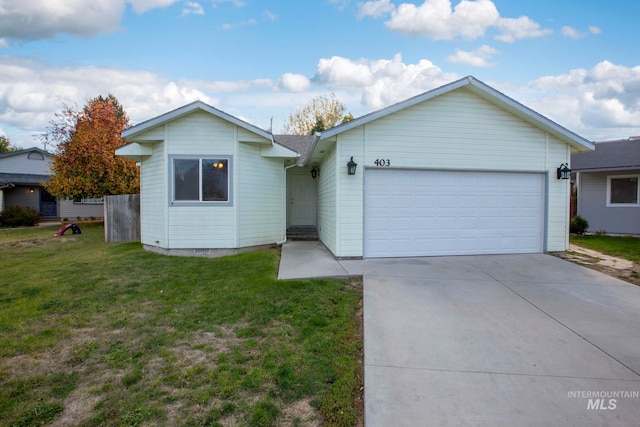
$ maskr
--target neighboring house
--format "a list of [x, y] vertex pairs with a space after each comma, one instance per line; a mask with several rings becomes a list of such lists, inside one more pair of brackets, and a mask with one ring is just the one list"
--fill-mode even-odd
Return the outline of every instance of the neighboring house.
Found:
[[51, 180], [51, 168], [54, 156], [52, 153], [34, 147], [26, 149], [0, 155], [0, 212], [11, 206], [20, 206], [33, 208], [41, 214], [43, 220], [56, 220], [66, 218], [73, 220], [80, 218], [84, 219], [92, 217], [103, 218], [103, 205], [101, 199], [87, 199], [80, 202], [74, 202], [70, 200], [59, 200], [48, 193], [41, 185]]
[[[569, 162], [571, 153], [592, 150], [593, 144], [472, 77], [468, 77], [309, 137], [277, 136], [198, 101], [125, 130], [122, 136], [133, 142], [116, 150], [117, 154], [141, 162], [141, 240], [146, 249], [169, 254], [227, 254], [285, 241], [287, 227], [316, 227], [320, 240], [337, 257], [378, 257], [526, 253], [567, 250], [568, 245], [569, 181], [556, 179], [556, 169]], [[348, 162], [358, 163], [353, 175], [348, 174]]]
[[574, 154], [571, 159], [571, 168], [574, 173], [577, 199], [577, 213], [588, 221], [590, 231], [603, 231], [614, 234], [640, 234], [640, 137], [632, 137], [628, 139], [595, 143], [595, 151], [586, 153]]

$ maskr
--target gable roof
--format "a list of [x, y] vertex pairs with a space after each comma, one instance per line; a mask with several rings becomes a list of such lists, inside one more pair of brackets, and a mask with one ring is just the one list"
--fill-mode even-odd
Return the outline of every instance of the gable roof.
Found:
[[572, 154], [571, 161], [571, 170], [576, 171], [615, 170], [628, 169], [640, 169], [640, 137], [632, 137], [624, 140], [604, 141], [595, 143], [595, 150], [591, 152]]
[[491, 87], [471, 76], [461, 79], [371, 113], [316, 134], [309, 155], [313, 154], [320, 140], [327, 139], [339, 134], [423, 102], [464, 87], [486, 100], [502, 108], [536, 127], [545, 131], [580, 151], [594, 150], [593, 143], [567, 129]]
[[54, 154], [39, 148], [35, 147], [30, 147], [32, 148], [23, 149], [7, 153], [1, 154], [0, 153], [0, 158], [4, 158], [23, 154], [33, 152], [37, 152], [41, 154], [46, 157], [52, 157], [55, 155]]
[[247, 130], [270, 140], [272, 140], [271, 133], [220, 110], [203, 102], [198, 100], [156, 117], [140, 123], [125, 130], [122, 133], [123, 138], [131, 139], [132, 137], [150, 129], [164, 124], [168, 122], [189, 114], [197, 110], [202, 110]]

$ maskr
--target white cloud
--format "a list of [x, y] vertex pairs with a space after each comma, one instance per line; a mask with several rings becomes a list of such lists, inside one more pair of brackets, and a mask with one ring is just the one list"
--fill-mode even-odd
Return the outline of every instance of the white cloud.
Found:
[[496, 39], [504, 42], [511, 43], [517, 40], [521, 39], [542, 37], [552, 33], [553, 31], [549, 29], [542, 29], [538, 23], [525, 16], [522, 16], [518, 18], [501, 18], [499, 21], [498, 26], [502, 32], [500, 35], [496, 36]]
[[496, 49], [488, 45], [484, 45], [479, 48], [470, 52], [457, 49], [455, 54], [448, 57], [447, 60], [454, 63], [459, 63], [476, 67], [481, 67], [483, 68], [495, 66], [497, 64], [489, 62], [493, 56], [500, 52]]
[[595, 35], [603, 33], [602, 32], [602, 31], [599, 27], [595, 26], [589, 26], [589, 31], [590, 33]]
[[182, 16], [195, 15], [204, 15], [205, 13], [203, 7], [197, 2], [186, 1], [182, 11]]
[[310, 88], [310, 83], [309, 79], [305, 76], [298, 74], [289, 73], [285, 73], [281, 78], [281, 86], [284, 90], [292, 92], [303, 92]]
[[[62, 110], [63, 104], [83, 106], [87, 100], [100, 95], [114, 94], [122, 103], [132, 120], [140, 121], [198, 99], [211, 103], [215, 101], [197, 88], [181, 82], [172, 82], [149, 72], [102, 67], [49, 67], [42, 63], [24, 58], [0, 56], [0, 120], [6, 128], [24, 129], [24, 133], [36, 131], [43, 131], [56, 112]], [[28, 146], [33, 145], [27, 141]]]
[[585, 34], [574, 28], [570, 26], [563, 26], [561, 29], [562, 36], [563, 35], [570, 38], [577, 39], [581, 38], [585, 36]]
[[[124, 0], [111, 1], [107, 0], [34, 0], [30, 1], [18, 0], [5, 0], [0, 7], [0, 37], [11, 39], [17, 39], [30, 40], [54, 38], [57, 34], [64, 33], [86, 37], [91, 36], [117, 28], [125, 7]], [[80, 9], [84, 13], [77, 13]]]
[[246, 6], [246, 5], [245, 1], [241, 0], [212, 0], [212, 3], [216, 6], [220, 4], [229, 3], [238, 8]]
[[336, 4], [338, 8], [338, 10], [344, 10], [349, 4], [349, 0], [329, 0], [329, 3]]
[[23, 40], [51, 39], [60, 34], [66, 34], [83, 37], [89, 37], [117, 29], [124, 13], [127, 4], [131, 5], [134, 11], [139, 14], [155, 8], [167, 7], [180, 0], [29, 0], [1, 0], [0, 5], [0, 38]]
[[1, 38], [0, 39], [0, 49], [4, 49], [9, 47], [9, 45], [7, 41], [5, 39]]
[[226, 30], [230, 30], [241, 27], [245, 26], [254, 25], [257, 23], [257, 19], [251, 18], [247, 20], [234, 23], [225, 23], [220, 26], [221, 29]]
[[394, 11], [395, 11], [395, 5], [390, 2], [390, 0], [377, 0], [375, 1], [359, 2], [357, 5], [358, 9], [357, 18], [361, 19], [368, 16], [376, 18], [382, 16], [386, 15]]
[[509, 18], [501, 16], [492, 0], [461, 0], [453, 8], [451, 0], [424, 0], [423, 4], [403, 3], [396, 5], [387, 0], [377, 0], [358, 4], [358, 19], [366, 16], [379, 17], [390, 13], [392, 17], [384, 23], [390, 30], [412, 36], [424, 36], [438, 40], [451, 40], [459, 37], [472, 40], [484, 36], [489, 29], [498, 29], [501, 33], [495, 38], [501, 41], [510, 43], [519, 39], [539, 37], [552, 33], [551, 29], [544, 29], [529, 17]]
[[386, 26], [391, 30], [414, 36], [426, 36], [436, 39], [447, 40], [459, 37], [473, 39], [483, 36], [488, 28], [494, 26], [498, 22], [499, 14], [493, 2], [489, 0], [481, 0], [475, 1], [463, 0], [452, 9], [451, 2], [447, 0], [425, 0], [423, 4], [419, 6], [409, 3], [401, 3], [391, 15], [391, 19], [386, 22]]
[[[136, 13], [141, 14], [153, 9], [158, 8], [162, 8], [167, 7], [180, 0], [126, 0], [126, 3], [130, 3], [133, 9]], [[123, 0], [113, 0], [109, 3], [116, 3]], [[92, 0], [87, 0], [88, 2]], [[49, 0], [42, 0], [47, 1]], [[65, 1], [61, 0], [59, 1]]]
[[277, 20], [279, 16], [276, 14], [275, 14], [268, 10], [264, 10], [263, 14], [269, 21], [273, 21]]
[[531, 82], [527, 89], [536, 95], [531, 96], [530, 106], [546, 114], [551, 118], [590, 139], [614, 139], [640, 134], [640, 65], [631, 68], [606, 61], [602, 61], [590, 69], [577, 69], [561, 75], [542, 77]]
[[421, 60], [416, 64], [404, 64], [401, 55], [397, 53], [391, 61], [386, 59], [374, 60], [367, 59], [353, 60], [335, 56], [328, 59], [322, 59], [318, 62], [317, 71], [314, 80], [319, 83], [331, 87], [336, 87], [343, 90], [353, 92], [360, 92], [361, 103], [368, 108], [375, 109], [383, 107], [452, 81], [458, 77], [454, 74], [446, 73], [426, 59]]

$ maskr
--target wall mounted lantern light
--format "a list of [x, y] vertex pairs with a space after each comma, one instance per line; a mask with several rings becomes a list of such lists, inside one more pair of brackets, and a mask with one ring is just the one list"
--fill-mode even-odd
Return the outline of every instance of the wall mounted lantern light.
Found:
[[570, 179], [571, 173], [571, 169], [569, 168], [567, 163], [563, 163], [558, 169], [557, 167], [557, 179]]
[[318, 166], [316, 165], [315, 164], [311, 170], [311, 175], [313, 179], [315, 179], [319, 176], [320, 172], [320, 170]]
[[30, 194], [34, 194], [35, 192], [35, 190], [32, 186], [30, 189], [29, 187], [29, 192]]
[[348, 175], [355, 175], [356, 171], [357, 165], [358, 164], [353, 161], [353, 156], [351, 156], [351, 158], [349, 162], [347, 164], [348, 171]]

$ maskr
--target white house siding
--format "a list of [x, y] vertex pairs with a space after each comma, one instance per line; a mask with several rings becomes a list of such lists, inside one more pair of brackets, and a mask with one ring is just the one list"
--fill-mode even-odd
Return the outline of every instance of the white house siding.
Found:
[[236, 205], [238, 212], [239, 237], [238, 241], [240, 247], [244, 247], [275, 243], [284, 238], [283, 207], [285, 192], [283, 186], [283, 160], [279, 158], [261, 158], [260, 145], [248, 143], [239, 143], [239, 155], [236, 161], [236, 168], [238, 179]]
[[570, 193], [570, 185], [569, 180], [557, 180], [557, 168], [563, 163], [568, 163], [570, 160], [570, 147], [554, 138], [548, 137], [548, 143], [546, 161], [546, 168], [548, 171], [548, 184], [547, 195], [548, 205], [547, 228], [547, 240], [546, 251], [552, 252], [557, 251], [564, 251], [568, 249], [569, 241], [569, 225], [570, 207], [569, 203]]
[[[39, 160], [41, 153], [35, 152], [27, 153], [6, 157], [0, 159], [0, 172], [5, 173], [20, 174], [51, 175], [52, 156], [43, 155], [45, 160]], [[28, 158], [29, 154], [32, 154], [33, 159]]]
[[[208, 248], [237, 248], [236, 219], [236, 201], [230, 206], [214, 206], [210, 204], [182, 206], [168, 206], [168, 247], [175, 249]], [[167, 155], [229, 155], [234, 156], [232, 163], [232, 182], [233, 188], [230, 192], [231, 197], [238, 195], [236, 184], [237, 178], [236, 157], [237, 141], [237, 127], [230, 123], [206, 112], [198, 111], [165, 124], [166, 151]], [[172, 165], [168, 164], [165, 173], [170, 176]], [[167, 184], [166, 190], [167, 194], [166, 203], [170, 203]]]
[[336, 147], [334, 144], [325, 157], [320, 165], [320, 175], [316, 180], [316, 189], [317, 193], [316, 197], [317, 203], [316, 209], [318, 237], [333, 253], [337, 253], [337, 243], [336, 232], [337, 228], [336, 221], [336, 187], [337, 183], [336, 178], [338, 174], [336, 160]]
[[[363, 141], [367, 139], [367, 127], [361, 126], [338, 136], [337, 179], [339, 201], [338, 202], [337, 222], [338, 250], [336, 255], [342, 257], [361, 257], [363, 253], [363, 244], [364, 172], [365, 145]], [[357, 165], [356, 176], [349, 176], [347, 172], [347, 164], [353, 156]]]
[[[339, 183], [341, 208], [336, 222], [339, 241], [337, 256], [363, 256], [363, 193], [364, 167], [377, 167], [374, 162], [378, 159], [388, 159], [392, 168], [412, 168], [416, 169], [541, 172], [548, 171], [553, 175], [549, 182], [549, 201], [554, 207], [548, 212], [547, 251], [566, 250], [566, 211], [568, 203], [568, 182], [555, 180], [555, 171], [558, 166], [569, 159], [569, 151], [566, 144], [555, 141], [544, 132], [467, 90], [462, 88], [384, 117], [339, 135], [338, 144]], [[359, 165], [356, 176], [347, 176], [345, 166], [352, 155]]]
[[[166, 222], [168, 206], [168, 192], [167, 194], [169, 173], [165, 158], [165, 142], [152, 143], [153, 151], [152, 157], [142, 159], [141, 166], [141, 188], [145, 189], [141, 193], [141, 241], [144, 245], [157, 246], [165, 248], [168, 247], [168, 242], [166, 230]], [[164, 134], [164, 127], [162, 127], [162, 134]]]

